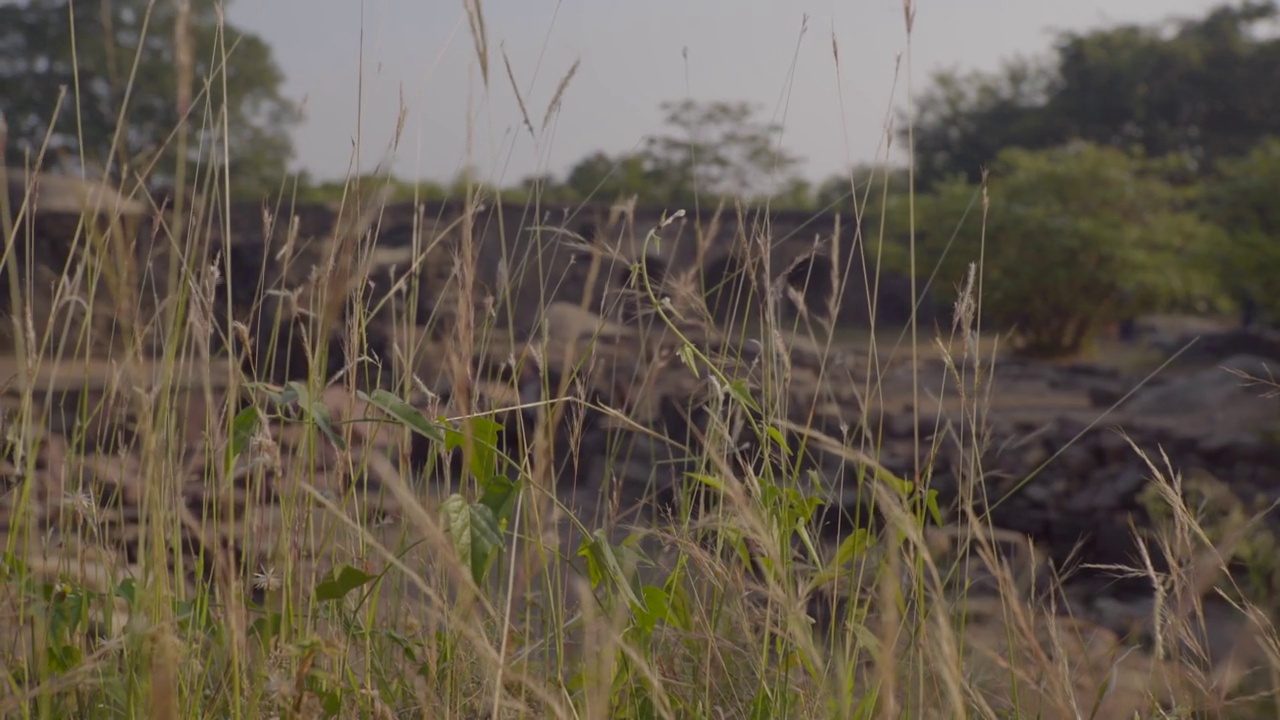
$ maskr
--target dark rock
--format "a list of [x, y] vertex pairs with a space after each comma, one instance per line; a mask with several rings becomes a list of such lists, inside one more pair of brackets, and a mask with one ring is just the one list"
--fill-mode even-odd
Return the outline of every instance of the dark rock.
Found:
[[885, 431], [887, 436], [892, 439], [914, 439], [918, 427], [921, 439], [927, 438], [934, 433], [934, 422], [931, 418], [920, 417], [918, 423], [913, 413], [905, 412], [889, 416], [885, 422]]
[[1052, 464], [1069, 477], [1074, 479], [1080, 486], [1086, 485], [1096, 466], [1095, 455], [1087, 444], [1087, 439], [1081, 439], [1063, 448]]
[[1054, 519], [1051, 515], [1049, 510], [1030, 507], [1025, 504], [1012, 501], [1001, 505], [992, 511], [991, 516], [992, 522], [998, 527], [1027, 534], [1033, 538], [1044, 539], [1054, 524]]
[[1132, 500], [1145, 485], [1147, 481], [1145, 473], [1134, 465], [1125, 464], [1103, 467], [1096, 471], [1089, 484], [1087, 495], [1091, 497], [1092, 507], [1099, 510], [1128, 507]]
[[1119, 402], [1125, 395], [1127, 391], [1116, 385], [1091, 385], [1086, 391], [1091, 407], [1098, 408], [1104, 408], [1119, 407], [1124, 404]]
[[1175, 362], [1180, 365], [1216, 363], [1233, 356], [1248, 355], [1271, 361], [1273, 364], [1280, 363], [1280, 339], [1275, 332], [1243, 329], [1234, 329], [1210, 335], [1182, 336], [1164, 343], [1165, 349], [1172, 353], [1187, 347]]
[[1092, 437], [1095, 455], [1095, 460], [1098, 466], [1103, 467], [1128, 461], [1134, 458], [1133, 449], [1124, 435], [1117, 430], [1108, 428], [1097, 432]]

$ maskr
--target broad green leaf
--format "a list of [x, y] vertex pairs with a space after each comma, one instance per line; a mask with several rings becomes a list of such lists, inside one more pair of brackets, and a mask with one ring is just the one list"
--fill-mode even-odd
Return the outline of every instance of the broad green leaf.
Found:
[[249, 635], [256, 636], [263, 645], [267, 646], [274, 638], [278, 636], [282, 626], [282, 615], [276, 611], [257, 618], [249, 627]]
[[419, 664], [418, 653], [414, 650], [414, 642], [402, 634], [393, 630], [389, 630], [385, 632], [385, 636], [396, 645], [400, 647], [405, 657], [410, 663]]
[[870, 532], [864, 528], [858, 528], [843, 540], [838, 548], [834, 558], [811, 577], [808, 581], [810, 588], [816, 588], [829, 583], [848, 578], [851, 568], [855, 567], [855, 561], [865, 556], [873, 541]]
[[80, 649], [73, 645], [66, 645], [55, 648], [51, 648], [48, 654], [50, 668], [60, 674], [69, 672], [81, 664], [82, 658], [82, 653]]
[[624, 595], [631, 606], [638, 609], [646, 609], [645, 605], [628, 580], [607, 537], [601, 528], [593, 532], [590, 541], [584, 541], [584, 545], [579, 554], [585, 552], [590, 554], [599, 565], [604, 574], [611, 578], [614, 584]]
[[322, 403], [317, 401], [310, 404], [308, 408], [308, 414], [310, 418], [316, 425], [321, 430], [334, 446], [341, 450], [346, 450], [345, 441], [336, 432], [333, 426], [327, 407]]
[[134, 578], [127, 578], [114, 587], [113, 594], [118, 597], [125, 600], [127, 606], [131, 608], [135, 607], [136, 597], [136, 582]]
[[516, 496], [516, 485], [508, 477], [500, 475], [494, 475], [485, 483], [483, 494], [479, 502], [490, 509], [499, 521], [509, 519]]
[[234, 465], [235, 459], [241, 455], [247, 449], [258, 426], [261, 416], [257, 406], [251, 405], [238, 413], [232, 423], [230, 443], [227, 450], [226, 463], [227, 472], [230, 473]]
[[350, 565], [345, 565], [331, 571], [327, 577], [315, 587], [315, 596], [318, 601], [329, 601], [340, 600], [352, 591], [374, 580], [376, 576], [370, 575]]
[[[497, 446], [499, 434], [502, 430], [502, 425], [489, 417], [477, 416], [468, 419], [467, 424], [470, 428], [471, 448], [470, 470], [477, 479], [482, 481], [497, 475], [497, 462], [499, 454]], [[446, 452], [462, 447], [467, 436], [460, 430], [446, 426], [444, 433]]]
[[501, 546], [501, 537], [493, 511], [482, 504], [469, 504], [463, 496], [455, 493], [445, 500], [443, 508], [448, 524], [450, 536], [461, 561], [470, 569], [474, 581], [478, 584], [482, 583], [495, 550]]
[[295, 402], [305, 406], [308, 402], [310, 397], [309, 391], [304, 383], [297, 381], [289, 381], [280, 396], [280, 400], [282, 404], [291, 404]]
[[670, 598], [662, 588], [646, 585], [641, 588], [641, 593], [644, 598], [644, 606], [637, 609], [636, 615], [637, 625], [646, 638], [651, 635], [660, 621], [664, 621], [670, 613]]
[[336, 434], [327, 407], [320, 401], [312, 398], [311, 394], [306, 385], [298, 381], [290, 381], [281, 397], [288, 403], [296, 400], [299, 408], [309, 420], [316, 425], [335, 447], [345, 451], [346, 445], [342, 438]]
[[377, 389], [371, 394], [366, 394], [362, 391], [358, 392], [359, 398], [379, 408], [406, 425], [411, 430], [422, 436], [439, 443], [444, 442], [444, 433], [441, 428], [430, 420], [421, 412], [392, 393], [384, 389]]

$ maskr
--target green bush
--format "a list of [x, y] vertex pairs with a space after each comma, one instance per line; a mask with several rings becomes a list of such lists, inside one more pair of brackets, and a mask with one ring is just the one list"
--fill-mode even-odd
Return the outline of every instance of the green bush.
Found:
[[1204, 205], [1209, 220], [1224, 228], [1228, 236], [1216, 264], [1224, 279], [1224, 287], [1236, 300], [1251, 299], [1265, 316], [1280, 317], [1280, 298], [1271, 289], [1280, 273], [1280, 207], [1277, 203], [1277, 190], [1280, 186], [1280, 139], [1270, 137], [1245, 156], [1222, 161], [1217, 165], [1215, 179], [1205, 188]]
[[[916, 198], [919, 273], [939, 272], [933, 291], [948, 293], [965, 278], [970, 263], [981, 267], [982, 317], [1014, 332], [1020, 350], [1032, 355], [1064, 355], [1079, 351], [1095, 331], [1109, 323], [1215, 296], [1218, 274], [1205, 257], [1221, 246], [1222, 231], [1195, 214], [1196, 187], [1172, 182], [1180, 162], [1175, 158], [1152, 160], [1082, 142], [1043, 151], [1002, 150], [982, 186], [955, 179], [940, 185], [936, 194]], [[906, 217], [905, 208], [893, 216]]]

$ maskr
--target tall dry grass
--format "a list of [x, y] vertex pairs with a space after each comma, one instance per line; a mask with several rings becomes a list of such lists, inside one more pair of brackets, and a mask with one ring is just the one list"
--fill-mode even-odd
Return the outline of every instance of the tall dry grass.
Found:
[[[1224, 581], [1225, 563], [1242, 532], [1213, 543], [1181, 497], [1178, 470], [1150, 462], [1152, 481], [1173, 519], [1159, 547], [1173, 571], [1136, 567], [1156, 588], [1147, 648], [1053, 611], [1063, 600], [1038, 549], [992, 528], [980, 509], [988, 499], [980, 464], [997, 358], [980, 356], [981, 257], [961, 283], [951, 335], [934, 339], [948, 363], [946, 379], [913, 377], [913, 392], [957, 393], [967, 411], [961, 426], [935, 435], [960, 445], [966, 464], [958, 507], [937, 526], [928, 496], [917, 492], [936, 453], [917, 432], [914, 475], [899, 479], [879, 463], [879, 443], [825, 435], [789, 420], [786, 385], [793, 341], [821, 349], [820, 376], [837, 350], [834, 334], [813, 317], [785, 323], [771, 288], [755, 287], [763, 382], [758, 398], [745, 396], [699, 342], [677, 316], [697, 303], [664, 304], [651, 284], [633, 289], [652, 311], [649, 327], [673, 334], [683, 360], [721, 374], [687, 494], [713, 487], [718, 503], [629, 524], [614, 512], [583, 514], [558, 491], [556, 461], [575, 453], [573, 428], [589, 410], [625, 425], [627, 415], [583, 398], [585, 374], [569, 351], [537, 399], [520, 397], [491, 411], [476, 361], [519, 343], [473, 303], [480, 234], [469, 211], [456, 225], [414, 233], [409, 261], [419, 268], [446, 246], [456, 305], [432, 319], [416, 317], [416, 302], [386, 303], [395, 340], [386, 362], [394, 393], [363, 387], [354, 367], [366, 350], [371, 317], [344, 304], [369, 275], [382, 208], [377, 187], [349, 186], [333, 235], [310, 257], [321, 268], [288, 292], [233, 265], [229, 221], [228, 167], [178, 163], [179, 193], [156, 227], [155, 247], [134, 247], [125, 221], [158, 210], [136, 181], [123, 191], [142, 211], [79, 224], [57, 283], [34, 283], [33, 252], [30, 193], [14, 208], [0, 195], [13, 344], [6, 410], [5, 553], [0, 575], [4, 612], [0, 712], [17, 717], [707, 717], [1088, 717], [1245, 716], [1236, 696], [1256, 665], [1271, 674], [1257, 684], [1272, 713], [1278, 647], [1265, 609], [1241, 605], [1249, 623], [1228, 660], [1205, 672], [1196, 618]], [[812, 529], [807, 480], [781, 463], [743, 464], [735, 451], [741, 440], [814, 446], [835, 457], [874, 504], [878, 522], [824, 542]], [[896, 328], [872, 328], [857, 424], [872, 429], [884, 364], [900, 350], [919, 357], [922, 331], [914, 321], [886, 346]], [[216, 135], [221, 111], [193, 89], [228, 79], [193, 77], [187, 34], [179, 21], [180, 103], [193, 111], [174, 137], [181, 147], [194, 129]], [[220, 282], [255, 282], [269, 312], [264, 335], [226, 319], [237, 309], [216, 291]], [[862, 274], [874, 314], [883, 230], [835, 261], [839, 280]], [[309, 371], [301, 382], [273, 384], [270, 362], [296, 331]], [[484, 83], [490, 92], [490, 42], [479, 1], [465, 4]], [[496, 443], [495, 417], [513, 423], [514, 409], [531, 418], [510, 457]], [[553, 119], [577, 66], [563, 76], [536, 132], [520, 95], [523, 120], [537, 143]], [[543, 258], [520, 256], [503, 227], [506, 277], [522, 277]], [[439, 365], [453, 379], [447, 398], [434, 393], [422, 368]], [[877, 188], [851, 186], [860, 207], [887, 199], [888, 180]], [[290, 227], [292, 198], [282, 191], [272, 223]], [[408, 471], [413, 443], [429, 448], [426, 470]], [[164, 293], [141, 297], [134, 289], [148, 276]], [[123, 427], [119, 438], [95, 437], [95, 429]], [[399, 288], [411, 297], [422, 288], [412, 276]], [[909, 37], [916, 8], [907, 0], [903, 8]], [[297, 238], [286, 229], [283, 257]]]

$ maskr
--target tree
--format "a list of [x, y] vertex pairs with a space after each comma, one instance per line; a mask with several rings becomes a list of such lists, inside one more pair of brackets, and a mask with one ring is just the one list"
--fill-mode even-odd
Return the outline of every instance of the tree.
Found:
[[[1215, 295], [1218, 275], [1206, 260], [1222, 245], [1221, 232], [1195, 215], [1193, 190], [1171, 184], [1166, 179], [1174, 164], [1187, 162], [1185, 156], [1150, 160], [1086, 142], [1040, 151], [1011, 148], [999, 153], [988, 178], [989, 211], [984, 219], [981, 187], [960, 179], [943, 183], [935, 196], [917, 199], [917, 241], [924, 257], [918, 265], [927, 272], [940, 262], [940, 287], [952, 288], [964, 279], [969, 264], [982, 260], [981, 302], [984, 317], [1003, 328], [1014, 328], [1022, 351], [1040, 356], [1077, 353], [1101, 325]], [[902, 224], [903, 211], [896, 210], [893, 219]]]
[[[1280, 39], [1256, 32], [1263, 22], [1275, 19], [1279, 11], [1274, 1], [1247, 1], [1214, 9], [1201, 18], [1154, 25], [1124, 25], [1085, 32], [1069, 32], [1058, 35], [1052, 55], [1044, 61], [1017, 60], [996, 73], [940, 73], [917, 101], [914, 134], [918, 178], [925, 187], [959, 174], [974, 183], [1002, 147], [1050, 148], [1078, 139], [1123, 149], [1140, 148], [1149, 158], [1182, 153], [1196, 161], [1195, 172], [1205, 174], [1217, 158], [1243, 153], [1265, 136], [1280, 133], [1280, 75], [1273, 70], [1280, 64]], [[905, 140], [908, 125], [903, 119], [900, 132]]]
[[665, 122], [674, 132], [649, 138], [642, 156], [650, 179], [662, 183], [671, 198], [689, 202], [698, 195], [752, 197], [770, 193], [785, 185], [799, 160], [778, 147], [777, 135], [782, 131], [780, 125], [755, 121], [756, 108], [747, 102], [718, 102], [702, 103], [692, 100], [662, 103], [661, 109], [666, 113]]
[[863, 207], [864, 203], [873, 206], [878, 206], [886, 194], [893, 195], [905, 194], [909, 189], [909, 177], [906, 168], [877, 164], [862, 164], [854, 167], [847, 173], [832, 176], [820, 183], [814, 193], [814, 203], [817, 209], [852, 213], [859, 211], [864, 214], [878, 211], [878, 207]]
[[711, 201], [723, 197], [745, 197], [753, 199], [776, 194], [784, 205], [807, 205], [809, 187], [791, 174], [799, 160], [777, 147], [778, 125], [754, 120], [755, 108], [746, 102], [699, 102], [690, 100], [662, 104], [668, 132], [647, 138], [642, 150], [614, 155], [598, 151], [582, 159], [569, 170], [564, 183], [576, 200], [596, 199], [610, 201], [633, 197], [641, 204], [691, 204], [700, 199]]
[[[1049, 147], [1066, 141], [1060, 119], [1047, 112], [1046, 105], [1053, 93], [1053, 67], [1019, 58], [1006, 63], [997, 73], [942, 71], [934, 75], [932, 84], [916, 101], [912, 148], [917, 179], [923, 189], [958, 175], [974, 183], [980, 179], [984, 164], [990, 162], [1003, 147], [1013, 146], [1037, 149]], [[908, 140], [908, 118], [902, 118], [900, 134], [904, 143]]]
[[445, 188], [439, 183], [428, 181], [412, 182], [379, 173], [367, 173], [342, 179], [317, 182], [306, 171], [298, 172], [297, 199], [302, 202], [324, 202], [337, 203], [342, 201], [344, 197], [357, 193], [359, 188], [390, 188], [389, 202], [431, 201], [444, 199], [447, 195]]
[[1219, 163], [1211, 182], [1206, 183], [1204, 206], [1207, 217], [1225, 230], [1227, 239], [1214, 267], [1221, 272], [1226, 292], [1242, 305], [1254, 306], [1273, 322], [1280, 317], [1280, 293], [1275, 292], [1276, 278], [1280, 277], [1280, 206], [1276, 201], [1276, 188], [1280, 187], [1280, 138], [1268, 138], [1243, 157], [1225, 160]]
[[637, 154], [625, 154], [614, 157], [602, 152], [595, 152], [582, 159], [569, 170], [564, 185], [575, 199], [583, 201], [596, 199], [610, 202], [635, 195], [640, 203], [663, 202], [668, 200], [662, 188], [650, 181], [643, 157]]
[[[281, 94], [282, 75], [265, 41], [223, 22], [217, 0], [189, 0], [189, 13], [182, 13], [183, 0], [154, 2], [147, 0], [103, 0], [72, 3], [67, 0], [21, 0], [0, 7], [0, 109], [9, 121], [10, 140], [5, 160], [20, 164], [24, 155], [34, 158], [51, 126], [48, 160], [113, 168], [115, 177], [144, 172], [155, 163], [149, 180], [171, 183], [179, 151], [174, 135], [189, 108], [187, 158], [206, 167], [219, 156], [224, 137], [230, 149], [229, 171], [238, 192], [259, 195], [278, 188], [293, 150], [288, 130], [301, 118], [298, 109]], [[59, 109], [59, 89], [66, 88], [67, 94]], [[124, 128], [116, 142], [117, 127], [123, 120]]]
[[770, 204], [774, 209], [813, 210], [814, 196], [812, 182], [800, 177], [794, 177], [787, 180], [773, 197]]
[[1206, 169], [1217, 158], [1245, 152], [1262, 137], [1280, 129], [1280, 77], [1273, 71], [1280, 59], [1280, 40], [1263, 38], [1252, 32], [1258, 24], [1276, 18], [1277, 6], [1270, 0], [1214, 8], [1203, 19], [1178, 22], [1172, 34], [1155, 27], [1123, 26], [1104, 32], [1064, 34], [1057, 43], [1059, 85], [1048, 105], [1049, 113], [1066, 119], [1065, 134], [1117, 146], [1136, 144], [1151, 156], [1185, 152]]

